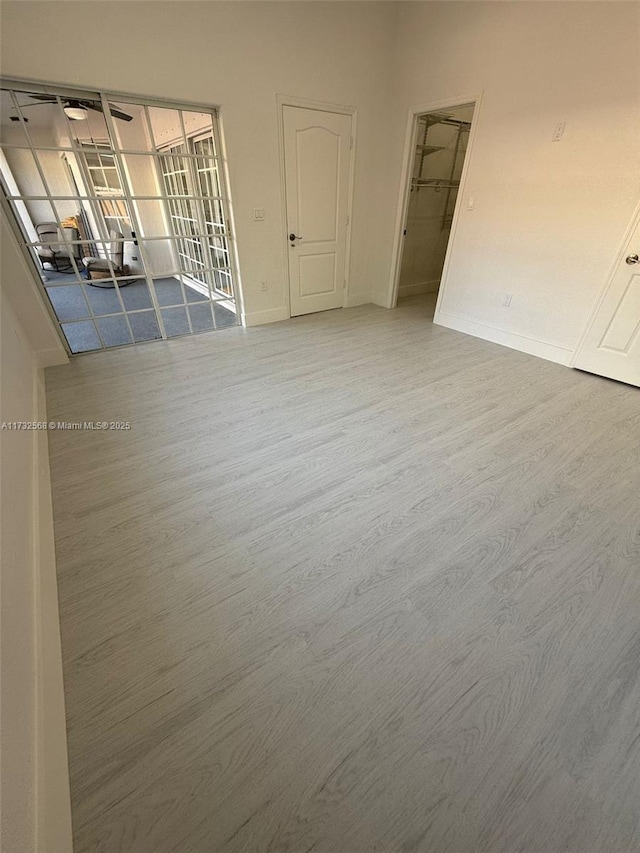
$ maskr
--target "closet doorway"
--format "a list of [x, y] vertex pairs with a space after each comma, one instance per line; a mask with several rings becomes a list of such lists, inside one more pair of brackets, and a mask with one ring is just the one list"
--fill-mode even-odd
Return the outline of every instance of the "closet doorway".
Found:
[[465, 160], [469, 144], [475, 103], [467, 103], [448, 108], [415, 114], [408, 163], [403, 225], [397, 265], [393, 304], [410, 299], [433, 317], [452, 231]]

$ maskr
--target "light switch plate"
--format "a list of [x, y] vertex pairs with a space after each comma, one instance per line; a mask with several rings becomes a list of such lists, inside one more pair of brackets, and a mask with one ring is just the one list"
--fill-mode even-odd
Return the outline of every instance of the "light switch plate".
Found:
[[264, 208], [254, 208], [253, 215], [254, 220], [257, 221], [263, 221], [264, 219]]
[[552, 141], [557, 142], [561, 141], [566, 127], [566, 122], [561, 122], [556, 125], [552, 138]]

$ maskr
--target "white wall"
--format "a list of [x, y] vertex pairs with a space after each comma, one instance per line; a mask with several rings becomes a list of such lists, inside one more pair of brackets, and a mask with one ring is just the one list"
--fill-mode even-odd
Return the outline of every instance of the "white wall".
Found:
[[[400, 3], [394, 106], [390, 118], [395, 135], [389, 155], [394, 167], [390, 185], [397, 188], [409, 107], [482, 93], [463, 204], [438, 319], [441, 323], [566, 363], [571, 356], [592, 309], [640, 195], [640, 76], [638, 60], [640, 5], [636, 3], [582, 2]], [[563, 141], [551, 143], [555, 125], [567, 122]], [[467, 196], [476, 196], [476, 210], [469, 212], [464, 209]], [[388, 304], [389, 293], [383, 288], [374, 295], [381, 304]], [[505, 292], [514, 294], [510, 309], [501, 307]]]
[[[392, 34], [396, 14], [391, 3], [283, 3], [95, 2], [82, 4], [61, 2], [3, 2], [2, 70], [7, 75], [220, 106], [228, 155], [246, 310], [250, 322], [286, 316], [285, 267], [287, 246], [283, 231], [276, 101], [277, 93], [358, 107], [358, 137], [349, 298], [352, 303], [370, 300], [372, 283], [380, 287], [388, 279], [389, 229], [393, 212], [393, 200], [381, 194], [387, 134]], [[60, 62], [51, 45], [68, 43], [69, 33], [101, 32], [112, 21], [119, 21], [118, 37], [109, 41], [109, 62]], [[265, 208], [265, 221], [253, 222], [253, 207]], [[261, 282], [266, 280], [268, 291], [261, 292]]]
[[[3, 3], [2, 69], [8, 75], [220, 105], [228, 152], [247, 312], [254, 319], [284, 316], [286, 244], [282, 233], [275, 95], [281, 93], [355, 105], [359, 112], [350, 300], [388, 303], [391, 254], [408, 108], [483, 93], [465, 194], [476, 196], [476, 211], [461, 214], [439, 320], [519, 347], [567, 361], [586, 322], [639, 195], [638, 4], [623, 2], [315, 3], [17, 2]], [[128, 21], [110, 47], [111, 62], [61, 64], [51, 55], [50, 43], [63, 43], [69, 31], [94, 31], [115, 19]], [[550, 143], [555, 124], [568, 122], [562, 143]], [[265, 207], [265, 222], [252, 221], [252, 207]], [[503, 293], [513, 293], [511, 308], [502, 309]]]
[[[4, 853], [71, 852], [71, 829], [54, 549], [46, 432], [0, 430], [0, 545], [2, 594], [0, 613], [0, 645], [2, 680], [0, 732], [0, 848]], [[25, 262], [2, 214], [2, 276], [0, 294], [0, 421], [45, 421], [43, 365], [64, 362], [67, 357], [34, 286]]]

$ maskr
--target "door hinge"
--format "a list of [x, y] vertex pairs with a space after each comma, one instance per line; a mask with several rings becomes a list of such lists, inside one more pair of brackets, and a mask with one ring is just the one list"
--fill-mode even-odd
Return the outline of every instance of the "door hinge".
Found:
[[350, 140], [350, 149], [353, 149], [354, 145], [354, 139], [351, 135]]
[[346, 225], [348, 226], [350, 222], [350, 217], [348, 213], [346, 216]]
[[346, 279], [343, 279], [343, 289], [346, 289]]

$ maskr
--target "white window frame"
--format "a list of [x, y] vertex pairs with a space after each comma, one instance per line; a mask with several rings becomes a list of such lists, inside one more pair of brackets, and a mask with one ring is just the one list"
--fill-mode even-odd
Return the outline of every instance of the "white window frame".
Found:
[[[203, 293], [211, 310], [214, 329], [218, 327], [214, 307], [220, 304], [243, 318], [242, 295], [232, 223], [227, 170], [216, 108], [207, 105], [173, 102], [127, 94], [83, 91], [53, 84], [42, 84], [4, 78], [2, 89], [8, 91], [21, 121], [24, 116], [15, 95], [32, 93], [52, 95], [61, 113], [64, 100], [81, 99], [99, 101], [110, 139], [98, 143], [109, 147], [108, 156], [113, 156], [123, 198], [131, 213], [127, 220], [136, 241], [144, 272], [126, 277], [146, 280], [162, 339], [169, 337], [164, 328], [162, 311], [168, 308], [185, 308], [191, 335], [195, 333], [192, 326], [190, 305], [182, 283], [183, 301], [171, 306], [159, 303], [154, 288], [152, 267], [145, 255], [145, 244], [150, 247], [154, 241], [170, 241], [175, 246], [178, 235], [171, 230], [170, 234], [142, 236], [136, 200], [167, 200], [160, 184], [158, 194], [142, 196], [134, 193], [123, 157], [130, 155], [143, 155], [152, 159], [157, 170], [159, 154], [153, 144], [129, 149], [121, 143], [108, 103], [139, 105], [146, 113], [146, 126], [150, 127], [149, 108], [178, 110], [184, 130], [183, 113], [204, 112], [211, 116], [213, 131], [212, 136], [216, 144], [222, 211], [227, 229], [225, 235], [229, 252], [229, 272], [233, 282], [233, 300], [213, 288]], [[26, 138], [16, 143], [3, 143], [3, 147], [20, 148], [30, 151], [34, 158], [37, 172], [44, 188], [43, 195], [22, 195], [5, 187], [2, 203], [11, 214], [12, 227], [19, 238], [22, 250], [30, 260], [34, 277], [43, 294], [48, 294], [39, 273], [41, 269], [36, 253], [38, 244], [25, 229], [18, 211], [25, 200], [48, 202], [53, 214], [52, 219], [62, 222], [42, 167], [36, 155], [39, 150], [54, 151], [62, 157], [74, 156], [87, 190], [76, 185], [74, 191], [63, 199], [66, 205], [70, 200], [83, 210], [87, 201], [100, 220], [96, 242], [100, 254], [110, 243], [105, 233], [104, 210], [98, 205], [112, 196], [105, 187], [95, 186], [88, 163], [84, 162], [82, 144], [71, 132], [69, 140], [60, 144], [38, 145], [31, 138], [27, 124], [23, 123]], [[73, 258], [74, 283], [80, 285], [88, 308], [86, 319], [60, 320], [55, 314], [47, 295], [46, 303], [70, 355], [80, 354], [71, 352], [64, 335], [63, 323], [91, 321], [103, 348], [109, 348], [102, 338], [99, 322], [102, 318], [122, 315], [131, 335], [131, 342], [121, 346], [136, 345], [145, 341], [135, 339], [128, 316], [152, 308], [126, 309], [118, 286], [116, 291], [121, 309], [113, 314], [95, 314], [86, 293], [87, 284], [82, 275], [82, 265]], [[181, 283], [185, 272], [175, 269], [161, 273], [160, 277], [174, 277]], [[86, 239], [71, 240], [65, 235], [65, 244], [86, 244]], [[118, 191], [113, 187], [113, 195], [118, 197]], [[73, 282], [66, 279], [65, 285]], [[63, 282], [54, 282], [54, 287]]]

